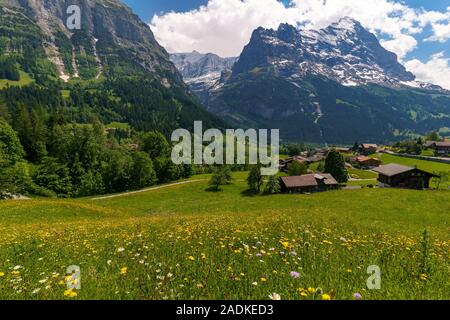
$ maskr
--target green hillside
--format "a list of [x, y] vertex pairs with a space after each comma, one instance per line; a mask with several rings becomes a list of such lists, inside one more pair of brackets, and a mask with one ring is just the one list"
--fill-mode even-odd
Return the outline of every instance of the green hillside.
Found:
[[[279, 293], [283, 299], [352, 299], [354, 293], [361, 293], [364, 299], [446, 299], [449, 291], [450, 210], [449, 193], [445, 191], [421, 191], [374, 189], [340, 191], [310, 195], [246, 196], [245, 174], [240, 173], [235, 176], [235, 182], [217, 193], [207, 192], [207, 176], [194, 177], [191, 182], [136, 194], [98, 200], [91, 199], [71, 200], [34, 200], [15, 202], [0, 202], [0, 298], [11, 299], [266, 299], [273, 293]], [[68, 265], [80, 265], [82, 272], [81, 290], [66, 291], [64, 276]], [[382, 270], [382, 290], [368, 290], [366, 268], [377, 264]], [[300, 274], [299, 279], [290, 275], [294, 271]]]
[[241, 75], [237, 78], [225, 84], [209, 101], [209, 108], [231, 124], [242, 127], [278, 128], [283, 139], [290, 141], [302, 141], [341, 144], [350, 144], [359, 141], [388, 142], [425, 134], [433, 130], [437, 131], [449, 126], [449, 117], [450, 95], [435, 94], [431, 91], [408, 89], [394, 89], [375, 85], [348, 87], [322, 77], [310, 76], [296, 84], [271, 74], [270, 70]]

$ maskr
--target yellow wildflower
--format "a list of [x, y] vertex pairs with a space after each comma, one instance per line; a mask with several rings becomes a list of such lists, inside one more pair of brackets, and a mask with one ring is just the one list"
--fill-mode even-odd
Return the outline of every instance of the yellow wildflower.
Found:
[[308, 290], [308, 292], [312, 294], [316, 293], [316, 288], [309, 287]]
[[322, 296], [322, 300], [331, 300], [331, 296], [327, 294], [323, 294]]
[[124, 267], [120, 269], [120, 274], [122, 275], [126, 275], [127, 273], [127, 267]]
[[280, 241], [280, 244], [285, 248], [289, 248], [290, 244], [289, 242], [285, 241]]
[[74, 289], [69, 289], [65, 291], [64, 292], [64, 296], [69, 298], [73, 298], [77, 296], [78, 294], [74, 291], [72, 290]]

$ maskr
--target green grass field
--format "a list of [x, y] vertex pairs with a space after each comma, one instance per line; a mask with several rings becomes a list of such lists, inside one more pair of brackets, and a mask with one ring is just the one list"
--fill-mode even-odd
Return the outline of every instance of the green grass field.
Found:
[[20, 80], [18, 81], [12, 81], [4, 79], [0, 79], [0, 90], [5, 88], [9, 85], [10, 86], [18, 86], [22, 87], [30, 84], [34, 81], [33, 80], [28, 73], [22, 72], [24, 71], [19, 71], [20, 75]]
[[386, 154], [382, 153], [380, 159], [383, 164], [396, 163], [401, 164], [407, 166], [416, 166], [420, 169], [430, 172], [450, 171], [450, 165], [448, 164], [436, 162], [407, 158]]
[[[277, 293], [284, 299], [352, 299], [354, 293], [361, 293], [364, 299], [450, 299], [450, 192], [374, 189], [346, 190], [310, 195], [247, 196], [244, 173], [237, 173], [233, 184], [216, 193], [206, 191], [208, 175], [193, 177], [192, 182], [137, 194], [101, 200], [86, 199], [74, 200], [38, 200], [0, 202], [0, 299], [268, 299], [270, 294]], [[81, 266], [81, 290], [66, 290], [66, 268], [72, 265]], [[369, 276], [366, 271], [371, 264], [381, 267], [382, 290], [368, 290], [366, 283]], [[428, 231], [429, 237], [422, 237], [424, 230]]]

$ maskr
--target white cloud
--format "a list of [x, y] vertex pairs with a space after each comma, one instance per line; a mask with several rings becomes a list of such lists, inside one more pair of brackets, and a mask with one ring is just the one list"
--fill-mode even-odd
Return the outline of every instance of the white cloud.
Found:
[[450, 23], [446, 24], [445, 24], [436, 23], [432, 25], [433, 33], [434, 34], [430, 37], [425, 40], [427, 41], [437, 41], [443, 43], [450, 39]]
[[[224, 57], [237, 56], [242, 52], [243, 47], [247, 44], [254, 29], [261, 26], [267, 28], [277, 28], [280, 23], [288, 23], [306, 28], [320, 29], [327, 26], [345, 16], [349, 16], [361, 22], [363, 26], [372, 32], [377, 34], [385, 48], [396, 53], [401, 61], [418, 46], [417, 37], [428, 25], [434, 34], [426, 40], [446, 42], [450, 37], [450, 6], [446, 12], [429, 11], [411, 8], [401, 0], [290, 0], [290, 7], [285, 7], [279, 0], [209, 0], [207, 5], [188, 12], [173, 12], [154, 16], [150, 24], [158, 41], [170, 52], [189, 52], [195, 50], [202, 52], [213, 52]], [[425, 64], [417, 60], [407, 61], [411, 71], [418, 72], [418, 77], [439, 84], [445, 83], [444, 75], [448, 75], [450, 68], [447, 60], [440, 56], [434, 56]], [[444, 69], [436, 70], [435, 77], [425, 69], [439, 66]]]
[[159, 42], [170, 52], [185, 52], [195, 50], [202, 52], [213, 52], [223, 56], [237, 56], [248, 41], [253, 30], [260, 26], [271, 28], [275, 28], [282, 22], [297, 23], [297, 10], [290, 8], [285, 8], [283, 4], [275, 0], [210, 0], [207, 5], [193, 11], [182, 13], [171, 12], [161, 16], [156, 16], [152, 19], [151, 26]]
[[388, 47], [402, 57], [410, 51], [414, 49], [417, 44], [413, 42], [413, 35], [421, 32], [427, 24], [440, 22], [447, 18], [447, 13], [412, 9], [403, 3], [386, 0], [291, 0], [291, 4], [288, 8], [276, 0], [209, 0], [208, 4], [192, 11], [178, 13], [174, 12], [152, 17], [151, 26], [159, 42], [172, 52], [179, 52], [196, 50], [202, 52], [213, 52], [223, 56], [237, 56], [248, 41], [253, 30], [258, 27], [275, 28], [281, 23], [301, 24], [306, 28], [323, 28], [345, 16], [350, 16], [358, 20], [367, 28], [391, 39], [384, 42]]
[[450, 90], [450, 59], [445, 57], [443, 51], [432, 56], [428, 62], [424, 63], [416, 59], [408, 61], [404, 64], [407, 70], [413, 72], [416, 76], [418, 80], [439, 85], [446, 89]]
[[386, 41], [387, 40], [381, 40], [381, 45], [389, 51], [397, 53], [398, 56], [400, 60], [404, 60], [403, 59], [408, 53], [412, 51], [416, 48], [418, 43], [416, 39], [414, 37], [407, 35], [402, 35], [404, 34], [397, 36], [395, 39]]

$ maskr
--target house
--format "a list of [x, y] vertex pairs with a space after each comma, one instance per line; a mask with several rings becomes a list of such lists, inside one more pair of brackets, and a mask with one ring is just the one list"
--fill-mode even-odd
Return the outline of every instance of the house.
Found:
[[299, 163], [309, 165], [316, 162], [324, 161], [326, 157], [324, 154], [320, 153], [316, 153], [316, 154], [308, 156], [302, 156], [300, 155], [283, 159], [280, 159], [279, 164], [279, 166], [280, 170], [286, 172], [288, 169], [289, 164], [290, 164], [295, 161]]
[[305, 157], [299, 156], [293, 156], [295, 157], [291, 157], [279, 160], [279, 169], [282, 171], [286, 172], [288, 169], [289, 164], [290, 164], [295, 161], [299, 163], [304, 163], [308, 164], [307, 160]]
[[427, 141], [424, 145], [424, 147], [432, 149], [434, 149], [437, 155], [444, 156], [450, 155], [450, 141], [444, 141], [440, 142], [436, 141]]
[[333, 176], [329, 174], [306, 174], [308, 175], [285, 177], [281, 177], [280, 180], [281, 189], [283, 193], [308, 193], [319, 192], [338, 189], [340, 184], [335, 180]]
[[377, 158], [372, 158], [365, 156], [360, 156], [353, 158], [352, 161], [355, 165], [361, 168], [372, 168], [377, 167], [381, 165], [381, 161]]
[[376, 153], [378, 149], [378, 145], [376, 144], [361, 144], [359, 147], [358, 152], [363, 155], [370, 155]]
[[352, 148], [348, 147], [335, 147], [334, 149], [341, 153], [346, 154], [350, 153], [352, 152]]
[[383, 165], [373, 170], [380, 174], [378, 179], [380, 188], [381, 187], [408, 188], [409, 189], [428, 189], [430, 185], [430, 179], [437, 176], [433, 174], [419, 169], [415, 167], [404, 166], [397, 164], [390, 164], [386, 165]]

